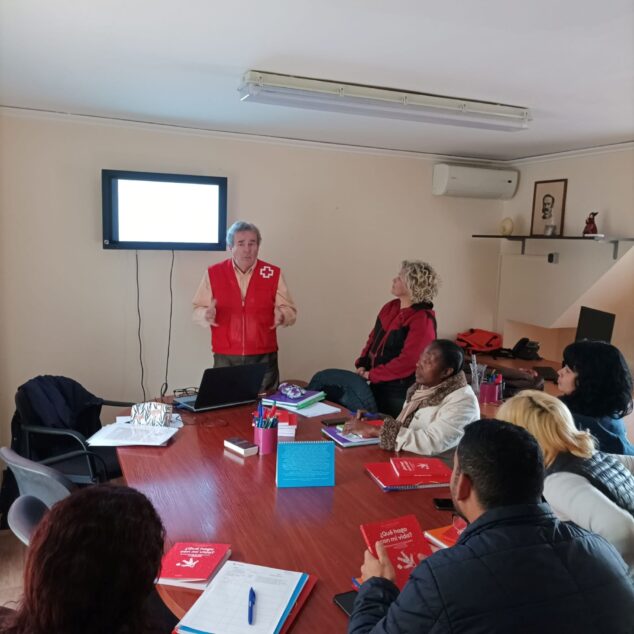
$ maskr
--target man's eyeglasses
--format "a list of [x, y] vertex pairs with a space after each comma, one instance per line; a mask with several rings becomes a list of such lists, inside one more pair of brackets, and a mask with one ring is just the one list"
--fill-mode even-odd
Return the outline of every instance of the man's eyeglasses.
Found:
[[173, 390], [173, 394], [175, 398], [190, 396], [194, 396], [198, 394], [198, 388], [194, 387], [189, 387], [185, 388], [178, 388]]

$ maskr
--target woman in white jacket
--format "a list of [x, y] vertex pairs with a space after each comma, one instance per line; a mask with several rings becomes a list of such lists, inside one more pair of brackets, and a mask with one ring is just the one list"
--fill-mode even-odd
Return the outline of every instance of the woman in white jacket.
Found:
[[631, 568], [634, 566], [634, 456], [608, 454], [595, 450], [595, 440], [587, 431], [579, 431], [569, 410], [559, 399], [539, 391], [528, 390], [520, 393], [505, 403], [497, 412], [497, 418], [523, 427], [535, 436], [543, 452], [547, 472], [544, 487], [544, 497], [558, 516], [565, 521], [571, 521], [584, 528], [600, 535], [613, 544]]
[[438, 339], [429, 344], [422, 353], [416, 366], [416, 382], [408, 391], [402, 410], [396, 419], [386, 415], [381, 428], [353, 419], [347, 422], [343, 431], [357, 433], [366, 437], [378, 435], [382, 449], [399, 451], [403, 450], [425, 455], [439, 455], [454, 449], [462, 438], [464, 426], [480, 418], [478, 401], [462, 370], [464, 355], [462, 349], [450, 340]]

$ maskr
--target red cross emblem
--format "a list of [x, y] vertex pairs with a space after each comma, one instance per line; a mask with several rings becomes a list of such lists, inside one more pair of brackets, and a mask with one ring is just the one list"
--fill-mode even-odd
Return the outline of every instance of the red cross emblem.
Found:
[[260, 274], [264, 279], [268, 279], [272, 277], [274, 273], [273, 269], [270, 266], [266, 265], [260, 269]]

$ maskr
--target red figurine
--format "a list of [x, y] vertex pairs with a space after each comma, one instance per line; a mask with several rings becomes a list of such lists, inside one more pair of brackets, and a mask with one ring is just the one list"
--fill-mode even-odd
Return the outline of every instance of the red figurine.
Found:
[[594, 219], [599, 212], [591, 212], [585, 221], [585, 226], [582, 235], [593, 235], [598, 234], [598, 229]]

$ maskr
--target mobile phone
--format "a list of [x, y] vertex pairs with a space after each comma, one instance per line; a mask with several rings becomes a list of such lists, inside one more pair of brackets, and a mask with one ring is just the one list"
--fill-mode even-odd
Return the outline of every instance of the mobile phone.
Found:
[[337, 418], [325, 419], [321, 420], [322, 425], [329, 426], [333, 426], [345, 423], [349, 420], [349, 417], [339, 417]]
[[354, 591], [349, 591], [342, 593], [336, 594], [333, 598], [334, 603], [344, 611], [347, 616], [351, 616], [353, 609], [353, 605], [358, 592]]
[[433, 502], [434, 506], [437, 510], [446, 511], [455, 511], [455, 506], [454, 508], [453, 502], [451, 498], [433, 498]]

